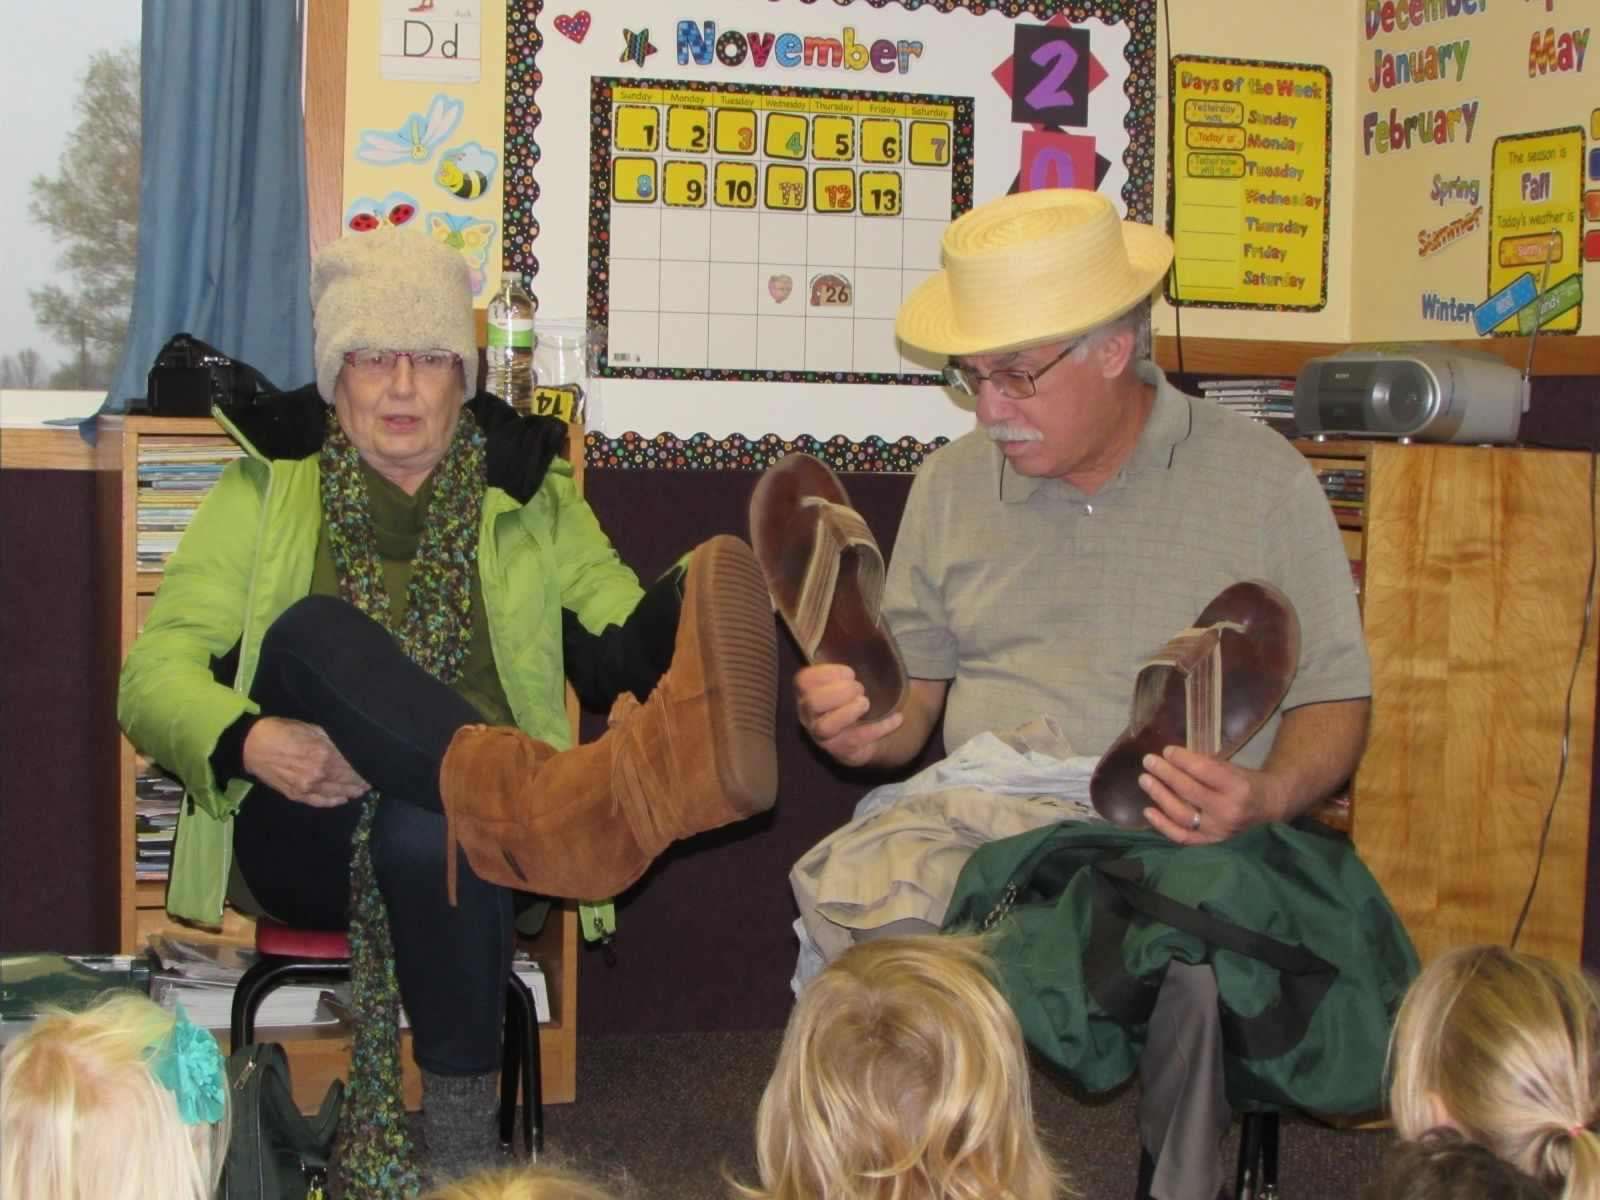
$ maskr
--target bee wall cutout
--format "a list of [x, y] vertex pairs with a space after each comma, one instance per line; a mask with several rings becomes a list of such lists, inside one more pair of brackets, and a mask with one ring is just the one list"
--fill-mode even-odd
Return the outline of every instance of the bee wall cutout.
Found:
[[385, 166], [415, 164], [427, 161], [436, 149], [448, 139], [460, 123], [465, 104], [440, 93], [434, 97], [425, 115], [412, 113], [403, 124], [392, 132], [368, 129], [363, 131], [355, 156], [360, 161]]
[[485, 149], [475, 140], [442, 152], [433, 181], [446, 191], [461, 199], [470, 201], [480, 199], [490, 187], [499, 157], [493, 152]]

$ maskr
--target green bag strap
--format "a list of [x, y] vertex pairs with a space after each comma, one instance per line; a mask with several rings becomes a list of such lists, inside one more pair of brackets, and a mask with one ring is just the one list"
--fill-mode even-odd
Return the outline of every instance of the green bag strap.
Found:
[[1278, 999], [1254, 1017], [1244, 1017], [1223, 1004], [1220, 1011], [1224, 1041], [1233, 1055], [1245, 1059], [1273, 1059], [1286, 1053], [1304, 1040], [1314, 1013], [1339, 974], [1337, 967], [1304, 947], [1287, 943], [1174, 900], [1144, 883], [1142, 865], [1126, 858], [1096, 862], [1091, 869], [1090, 886], [1096, 912], [1084, 964], [1085, 985], [1105, 1012], [1117, 1020], [1132, 1023], [1147, 1022], [1156, 989], [1141, 982], [1127, 970], [1122, 944], [1135, 919], [1162, 924], [1198, 938], [1207, 946], [1207, 962], [1218, 948], [1265, 963], [1280, 974]]
[[585, 941], [604, 945], [609, 944], [615, 935], [617, 926], [614, 901], [609, 899], [604, 901], [579, 903], [578, 908], [580, 930]]

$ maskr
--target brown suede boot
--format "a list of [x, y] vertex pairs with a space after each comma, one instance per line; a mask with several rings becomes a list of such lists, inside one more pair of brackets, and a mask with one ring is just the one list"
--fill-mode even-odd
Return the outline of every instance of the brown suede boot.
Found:
[[613, 896], [631, 884], [669, 843], [770, 809], [777, 787], [775, 716], [777, 661], [775, 625], [764, 579], [748, 544], [725, 534], [700, 545], [691, 556], [672, 663], [644, 704], [626, 693], [613, 705], [608, 733], [593, 742], [561, 752], [513, 727], [466, 726], [454, 736], [440, 769], [440, 787], [447, 818], [447, 855], [450, 895], [454, 898], [457, 842], [477, 875], [489, 882], [547, 895], [585, 899]]

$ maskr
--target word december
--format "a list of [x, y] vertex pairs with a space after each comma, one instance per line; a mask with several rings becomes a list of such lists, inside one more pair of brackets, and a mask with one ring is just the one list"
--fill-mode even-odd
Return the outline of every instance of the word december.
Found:
[[755, 67], [764, 67], [769, 61], [785, 69], [803, 66], [830, 67], [861, 71], [870, 66], [877, 73], [908, 73], [911, 59], [921, 57], [924, 45], [919, 41], [877, 39], [870, 44], [857, 40], [854, 27], [844, 26], [841, 38], [806, 36], [790, 33], [724, 31], [719, 37], [715, 21], [680, 20], [676, 27], [676, 56], [679, 66], [687, 66], [691, 58], [697, 65], [708, 66], [715, 60], [728, 67], [740, 66], [748, 57]]
[[1391, 33], [1454, 17], [1486, 12], [1489, 0], [1365, 0], [1365, 30], [1367, 39], [1371, 41], [1379, 32]]
[[1417, 144], [1441, 145], [1456, 140], [1458, 130], [1464, 134], [1464, 141], [1470, 144], [1480, 102], [1476, 99], [1445, 109], [1430, 109], [1401, 117], [1392, 105], [1387, 120], [1382, 119], [1378, 111], [1368, 112], [1363, 119], [1363, 149], [1365, 155], [1407, 151]]

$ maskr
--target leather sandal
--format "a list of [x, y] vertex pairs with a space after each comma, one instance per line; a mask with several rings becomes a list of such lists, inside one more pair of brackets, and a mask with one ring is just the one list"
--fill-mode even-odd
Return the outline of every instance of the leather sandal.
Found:
[[1098, 763], [1090, 782], [1091, 801], [1098, 812], [1113, 824], [1132, 829], [1148, 827], [1142, 812], [1153, 803], [1138, 785], [1144, 756], [1176, 744], [1226, 760], [1250, 740], [1282, 702], [1298, 669], [1301, 629], [1289, 597], [1267, 582], [1256, 580], [1231, 585], [1216, 596], [1197, 617], [1192, 627], [1180, 632], [1142, 666], [1136, 678], [1130, 722]]
[[849, 504], [849, 498], [836, 474], [817, 458], [798, 452], [787, 456], [764, 472], [751, 497], [749, 517], [750, 540], [774, 605], [808, 663], [838, 663], [852, 667], [870, 702], [864, 721], [877, 721], [899, 710], [908, 692], [907, 675], [896, 644], [879, 616], [885, 575], [884, 559], [865, 521]]

